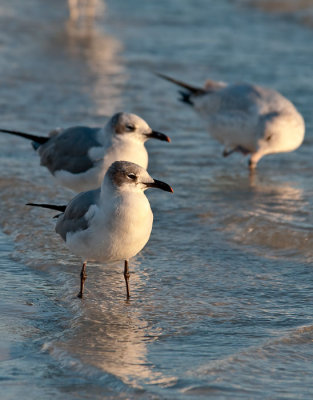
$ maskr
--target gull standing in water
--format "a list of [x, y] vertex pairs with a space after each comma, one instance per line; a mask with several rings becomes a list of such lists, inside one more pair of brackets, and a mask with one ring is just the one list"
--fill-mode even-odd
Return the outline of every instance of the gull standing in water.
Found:
[[66, 206], [59, 206], [48, 204], [42, 204], [28, 203], [28, 205], [53, 209], [62, 212], [57, 218], [56, 231], [66, 243], [71, 252], [81, 257], [83, 262], [80, 290], [78, 297], [83, 297], [87, 261], [95, 261], [106, 263], [124, 260], [124, 275], [126, 287], [127, 300], [130, 296], [129, 281], [128, 260], [142, 250], [148, 241], [151, 233], [153, 221], [153, 214], [148, 200], [144, 193], [147, 188], [158, 188], [168, 192], [173, 192], [172, 188], [165, 183], [152, 178], [145, 169], [133, 163], [124, 161], [116, 161], [110, 167], [104, 177], [101, 187], [97, 189], [79, 194]]
[[305, 126], [303, 118], [292, 103], [277, 91], [246, 83], [230, 84], [208, 80], [203, 88], [195, 87], [162, 74], [157, 75], [183, 88], [180, 92], [182, 101], [194, 107], [207, 124], [209, 132], [212, 137], [224, 145], [223, 157], [237, 151], [245, 155], [250, 154], [249, 167], [253, 170], [261, 158], [265, 155], [276, 153], [293, 151], [302, 144], [305, 132]]
[[133, 162], [147, 169], [148, 163], [148, 154], [144, 144], [150, 138], [170, 142], [169, 137], [162, 133], [152, 130], [144, 120], [135, 114], [123, 113], [118, 113], [111, 117], [104, 128], [94, 128], [79, 126], [52, 131], [48, 137], [35, 136], [27, 133], [4, 129], [0, 129], [0, 132], [7, 133], [23, 137], [32, 141], [33, 148], [37, 151], [40, 157], [40, 164], [46, 167], [60, 184], [77, 192], [87, 191], [99, 187], [108, 168], [114, 161], [123, 160]]

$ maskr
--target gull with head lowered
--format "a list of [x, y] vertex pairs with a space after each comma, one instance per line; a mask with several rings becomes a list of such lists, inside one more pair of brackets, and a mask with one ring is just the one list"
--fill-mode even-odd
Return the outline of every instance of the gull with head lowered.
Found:
[[182, 101], [193, 106], [206, 123], [212, 137], [224, 145], [223, 157], [237, 151], [245, 155], [250, 154], [249, 167], [253, 170], [261, 158], [269, 154], [292, 151], [298, 148], [303, 142], [305, 131], [305, 126], [303, 118], [292, 103], [277, 91], [246, 83], [230, 84], [208, 80], [203, 88], [195, 87], [162, 74], [157, 75], [183, 88], [180, 92]]
[[150, 138], [170, 142], [169, 137], [160, 132], [152, 130], [146, 122], [137, 115], [123, 112], [113, 115], [104, 128], [93, 128], [82, 126], [77, 126], [61, 130], [52, 131], [49, 137], [43, 137], [21, 132], [4, 129], [0, 129], [0, 132], [7, 133], [23, 137], [32, 141], [33, 146], [40, 156], [40, 164], [46, 167], [60, 184], [77, 192], [91, 190], [100, 186], [106, 171], [114, 161], [124, 160], [136, 163], [146, 169], [148, 165], [148, 154], [144, 144]]
[[62, 212], [57, 216], [56, 231], [63, 239], [71, 252], [81, 257], [83, 262], [80, 291], [78, 297], [83, 297], [87, 261], [95, 261], [106, 263], [124, 260], [124, 276], [126, 284], [127, 299], [130, 297], [128, 263], [129, 259], [141, 251], [148, 241], [152, 230], [153, 216], [149, 202], [144, 192], [147, 188], [153, 187], [169, 192], [173, 192], [172, 188], [164, 182], [153, 179], [145, 169], [134, 163], [123, 161], [116, 161], [110, 167], [104, 177], [101, 187], [97, 189], [79, 194], [66, 206], [61, 206], [46, 204], [27, 203], [29, 205], [53, 209]]

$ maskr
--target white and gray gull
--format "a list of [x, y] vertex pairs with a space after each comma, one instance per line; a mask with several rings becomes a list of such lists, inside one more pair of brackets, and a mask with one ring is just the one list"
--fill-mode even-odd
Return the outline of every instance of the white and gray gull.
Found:
[[146, 169], [148, 165], [148, 154], [144, 144], [148, 139], [152, 138], [170, 142], [169, 137], [160, 132], [152, 130], [144, 120], [135, 114], [125, 113], [117, 113], [111, 117], [104, 128], [94, 128], [82, 126], [78, 126], [52, 131], [48, 137], [41, 137], [27, 133], [4, 129], [0, 129], [1, 132], [17, 135], [32, 140], [33, 148], [37, 151], [40, 157], [40, 164], [47, 167], [58, 183], [77, 192], [95, 189], [100, 186], [106, 171], [114, 161], [123, 160], [133, 162]]
[[229, 84], [208, 80], [203, 88], [195, 87], [162, 74], [157, 75], [183, 88], [180, 92], [182, 101], [193, 106], [195, 110], [204, 120], [212, 137], [224, 145], [223, 157], [237, 151], [245, 155], [250, 154], [249, 167], [253, 170], [261, 158], [265, 155], [276, 153], [293, 151], [302, 144], [305, 132], [305, 124], [302, 116], [289, 100], [274, 90], [246, 83]]
[[123, 161], [116, 161], [110, 167], [104, 177], [101, 187], [95, 190], [80, 193], [66, 206], [61, 206], [46, 204], [27, 203], [29, 205], [53, 209], [62, 212], [57, 217], [56, 232], [62, 237], [70, 251], [82, 258], [83, 264], [81, 272], [81, 283], [78, 297], [83, 297], [87, 261], [95, 261], [103, 263], [109, 263], [124, 260], [124, 275], [126, 286], [127, 299], [130, 297], [129, 284], [128, 260], [142, 250], [148, 241], [151, 233], [153, 221], [153, 214], [148, 200], [144, 193], [147, 188], [158, 188], [168, 192], [174, 192], [168, 184], [152, 178], [145, 169], [134, 163]]

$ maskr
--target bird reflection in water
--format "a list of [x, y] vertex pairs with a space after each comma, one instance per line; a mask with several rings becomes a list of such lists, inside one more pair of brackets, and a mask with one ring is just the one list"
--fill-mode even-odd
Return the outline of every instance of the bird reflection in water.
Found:
[[203, 211], [198, 214], [200, 224], [216, 224], [228, 236], [230, 240], [237, 243], [241, 246], [251, 246], [257, 251], [263, 252], [266, 247], [266, 257], [279, 255], [284, 256], [300, 250], [304, 253], [310, 253], [309, 245], [312, 235], [308, 229], [303, 229], [304, 226], [309, 224], [310, 216], [310, 207], [303, 190], [299, 184], [291, 181], [279, 182], [272, 178], [254, 174], [250, 179], [246, 176], [238, 175], [230, 176], [220, 175], [212, 178], [211, 187], [212, 193], [209, 202], [201, 207]]
[[131, 301], [123, 301], [124, 295], [122, 288], [122, 278], [114, 265], [104, 271], [96, 266], [89, 272], [97, 279], [91, 279], [87, 299], [78, 306], [76, 302], [71, 302], [75, 314], [79, 308], [79, 317], [70, 322], [71, 326], [64, 333], [57, 343], [50, 345], [49, 351], [57, 358], [59, 353], [64, 362], [64, 350], [77, 360], [77, 369], [80, 364], [84, 365], [84, 373], [88, 374], [88, 364], [91, 368], [90, 373], [94, 373], [94, 368], [117, 377], [124, 383], [140, 389], [145, 384], [156, 384], [162, 386], [173, 386], [177, 379], [173, 376], [168, 376], [156, 370], [152, 360], [149, 360], [149, 346], [163, 334], [160, 328], [153, 328], [144, 316], [141, 300], [148, 280], [148, 274], [140, 263], [141, 255], [133, 263], [132, 278], [133, 296]]
[[68, 0], [69, 18], [69, 23], [73, 26], [80, 28], [89, 28], [93, 26], [95, 19], [97, 15], [101, 15], [104, 11], [105, 5], [98, 0]]
[[[78, 78], [83, 71], [83, 79], [79, 80], [80, 91], [82, 96], [88, 95], [90, 106], [83, 108], [90, 119], [90, 124], [104, 124], [104, 116], [111, 115], [123, 109], [121, 97], [121, 89], [127, 78], [124, 66], [124, 61], [121, 55], [122, 45], [119, 40], [112, 36], [107, 34], [102, 28], [104, 24], [102, 12], [100, 12], [106, 7], [103, 1], [98, 0], [96, 6], [97, 12], [96, 14], [99, 24], [86, 24], [70, 19], [66, 23], [63, 30], [57, 32], [55, 36], [54, 44], [59, 53], [62, 48], [69, 63], [75, 63], [73, 70]], [[80, 120], [80, 123], [86, 121]]]

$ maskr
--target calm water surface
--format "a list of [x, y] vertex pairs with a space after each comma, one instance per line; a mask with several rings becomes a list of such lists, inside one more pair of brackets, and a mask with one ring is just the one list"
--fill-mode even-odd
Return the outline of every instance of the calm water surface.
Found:
[[[121, 262], [103, 267], [96, 264], [89, 267], [85, 300], [81, 302], [76, 297], [79, 280], [80, 261], [70, 254], [54, 231], [53, 213], [47, 210], [29, 209], [23, 205], [29, 201], [65, 203], [73, 194], [55, 185], [47, 171], [39, 166], [39, 161], [28, 142], [18, 138], [1, 136], [0, 219], [1, 228], [0, 359], [1, 399], [208, 399], [308, 399], [313, 397], [313, 335], [312, 176], [313, 30], [281, 13], [265, 13], [239, 1], [213, 0], [109, 1], [90, 32], [73, 30], [67, 23], [65, 1], [3, 0], [0, 6], [0, 92], [1, 126], [45, 135], [51, 128], [82, 124], [102, 125], [113, 112], [123, 110], [138, 113], [155, 129], [171, 135], [172, 143], [149, 142], [151, 175], [172, 185], [175, 191], [173, 196], [155, 191], [148, 194], [156, 217], [150, 243], [131, 263], [131, 301], [126, 304]], [[262, 159], [255, 177], [249, 177], [246, 159], [236, 155], [223, 159], [221, 146], [209, 138], [202, 123], [190, 108], [178, 102], [175, 88], [153, 75], [156, 70], [200, 85], [208, 78], [227, 81], [250, 81], [277, 89], [293, 101], [306, 118], [307, 133], [303, 146], [294, 153], [271, 156]]]

